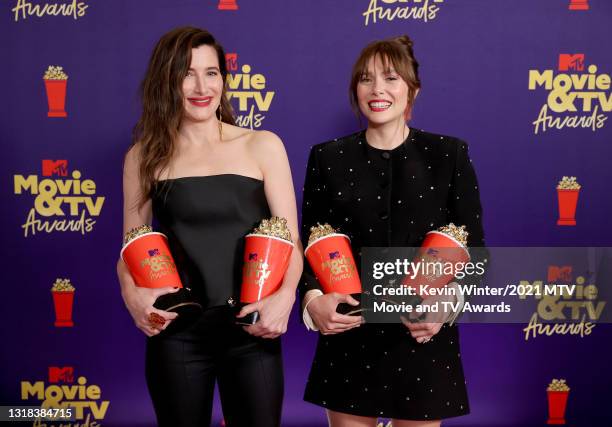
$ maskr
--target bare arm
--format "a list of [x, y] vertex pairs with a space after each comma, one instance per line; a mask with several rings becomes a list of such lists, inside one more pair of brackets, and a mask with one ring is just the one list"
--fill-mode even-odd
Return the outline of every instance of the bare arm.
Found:
[[242, 316], [254, 311], [259, 311], [262, 319], [255, 325], [246, 327], [245, 330], [253, 335], [268, 338], [275, 338], [286, 331], [290, 312], [295, 300], [296, 288], [302, 272], [303, 264], [302, 247], [299, 237], [295, 195], [289, 163], [285, 149], [281, 140], [271, 132], [258, 132], [252, 147], [254, 156], [257, 160], [264, 178], [264, 188], [268, 204], [272, 215], [285, 218], [295, 245], [291, 255], [290, 262], [281, 287], [276, 293], [261, 301], [244, 307], [239, 316]]
[[[125, 305], [132, 316], [137, 327], [150, 337], [159, 333], [160, 329], [154, 328], [149, 321], [150, 313], [156, 313], [166, 320], [161, 329], [165, 329], [177, 314], [156, 309], [152, 306], [160, 295], [176, 291], [172, 288], [166, 288], [150, 289], [136, 286], [127, 266], [120, 257], [117, 264], [117, 272]], [[123, 219], [123, 234], [135, 227], [145, 224], [151, 225], [152, 219], [152, 211], [150, 198], [140, 209], [138, 203], [141, 192], [140, 188], [138, 167], [139, 163], [139, 153], [138, 146], [134, 146], [126, 155], [123, 174], [123, 192], [124, 196]]]

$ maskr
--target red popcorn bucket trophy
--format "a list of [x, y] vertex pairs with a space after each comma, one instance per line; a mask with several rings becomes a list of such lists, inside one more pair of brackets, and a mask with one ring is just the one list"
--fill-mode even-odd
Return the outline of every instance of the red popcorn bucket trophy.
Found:
[[[350, 295], [358, 301], [361, 301], [362, 286], [356, 266], [348, 236], [336, 232], [329, 224], [318, 225], [312, 227], [305, 255], [325, 294], [334, 292]], [[338, 304], [337, 312], [344, 314], [356, 314], [361, 311], [361, 306], [352, 306], [345, 303]]]
[[147, 288], [176, 287], [179, 291], [161, 296], [154, 302], [154, 307], [161, 310], [176, 312], [181, 320], [188, 320], [200, 314], [202, 310], [201, 305], [196, 302], [190, 289], [183, 286], [167, 242], [167, 238], [164, 234], [152, 231], [151, 227], [145, 225], [136, 228], [127, 233], [124, 246], [121, 251], [121, 258], [126, 264], [137, 286]]
[[51, 290], [54, 304], [55, 318], [54, 327], [73, 327], [74, 325], [72, 318], [73, 305], [75, 288], [71, 284], [69, 279], [61, 279], [57, 278]]
[[402, 285], [413, 288], [415, 293], [422, 300], [426, 294], [426, 288], [440, 288], [445, 286], [455, 278], [455, 268], [443, 268], [447, 266], [454, 266], [469, 262], [471, 258], [466, 246], [468, 233], [464, 226], [458, 227], [451, 223], [449, 225], [441, 227], [437, 230], [428, 232], [416, 256], [413, 260], [413, 264], [418, 262], [423, 263], [422, 268], [414, 275], [407, 275], [402, 281]]
[[557, 425], [566, 423], [565, 414], [570, 388], [566, 384], [564, 379], [556, 380], [558, 379], [553, 379], [552, 383], [547, 387], [548, 407], [549, 418], [548, 416], [547, 424], [552, 424]]
[[[246, 305], [256, 302], [273, 294], [280, 288], [284, 276], [287, 270], [294, 245], [285, 218], [273, 217], [269, 220], [265, 218], [253, 232], [245, 237], [244, 260], [239, 309]], [[244, 325], [254, 325], [259, 319], [259, 312], [254, 312], [236, 320], [236, 323]]]

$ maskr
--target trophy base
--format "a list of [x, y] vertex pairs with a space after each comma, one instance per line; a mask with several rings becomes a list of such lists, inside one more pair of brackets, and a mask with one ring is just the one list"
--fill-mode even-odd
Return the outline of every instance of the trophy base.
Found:
[[195, 298], [191, 291], [187, 288], [181, 288], [178, 292], [162, 295], [156, 300], [153, 306], [158, 309], [177, 313], [178, 315], [177, 321], [171, 322], [174, 323], [180, 320], [180, 323], [195, 321], [202, 313], [202, 307], [199, 303], [195, 302]]
[[548, 421], [547, 419], [547, 424], [556, 425], [562, 424], [566, 424], [566, 420], [564, 419], [549, 419]]
[[576, 224], [576, 220], [574, 219], [558, 219], [557, 224], [558, 225], [571, 226], [575, 226]]
[[57, 327], [73, 327], [74, 325], [73, 321], [71, 320], [58, 320], [54, 322], [54, 326]]
[[361, 298], [362, 294], [360, 293], [354, 293], [349, 295], [360, 303], [356, 306], [351, 305], [347, 303], [340, 303], [337, 307], [336, 312], [340, 314], [354, 316], [360, 316], [363, 309], [361, 302]]

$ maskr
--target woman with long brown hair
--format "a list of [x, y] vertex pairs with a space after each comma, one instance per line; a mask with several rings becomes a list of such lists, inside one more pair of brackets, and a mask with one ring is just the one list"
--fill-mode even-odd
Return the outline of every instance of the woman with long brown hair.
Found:
[[[160, 426], [202, 426], [210, 424], [214, 385], [218, 383], [225, 420], [228, 426], [279, 426], [283, 394], [283, 375], [279, 336], [285, 332], [302, 266], [295, 200], [288, 160], [282, 142], [270, 132], [248, 130], [235, 126], [231, 106], [226, 97], [227, 71], [223, 49], [211, 34], [198, 28], [183, 27], [165, 34], [155, 46], [142, 86], [142, 115], [135, 129], [134, 141], [125, 157], [123, 181], [124, 199], [123, 233], [137, 226], [157, 221], [160, 231], [166, 234], [183, 284], [190, 289], [204, 309], [201, 317], [188, 328], [171, 328], [177, 314], [153, 308], [156, 297], [174, 291], [171, 287], [154, 290], [137, 287], [123, 261], [118, 262], [118, 274], [125, 303], [136, 324], [147, 336], [146, 379]], [[281, 288], [271, 296], [243, 308], [238, 318], [258, 310], [261, 319], [255, 324], [243, 327], [236, 325], [234, 312], [228, 303], [239, 295], [244, 236], [263, 219], [272, 215], [286, 218], [296, 246]], [[163, 317], [165, 323], [159, 328], [151, 320], [151, 314]]]
[[[469, 233], [468, 246], [484, 245], [478, 187], [474, 170], [468, 156], [466, 143], [456, 138], [422, 131], [407, 126], [421, 83], [411, 41], [406, 35], [371, 43], [363, 49], [353, 68], [350, 86], [350, 98], [353, 106], [367, 121], [367, 130], [313, 146], [309, 157], [302, 209], [302, 238], [307, 239], [311, 226], [326, 222], [349, 236], [358, 266], [362, 247], [420, 247], [427, 232], [452, 222], [466, 226]], [[336, 313], [338, 303], [358, 304], [351, 296], [334, 293], [324, 294], [311, 268], [305, 267], [301, 286], [304, 322], [308, 327], [321, 331], [305, 394], [305, 400], [324, 407], [331, 427], [374, 427], [377, 417], [392, 418], [394, 427], [438, 427], [442, 419], [468, 413], [468, 401], [460, 355], [458, 330], [449, 313], [429, 313], [423, 323], [363, 324], [360, 317]], [[454, 301], [455, 295], [426, 297], [422, 304], [432, 304], [444, 298]]]

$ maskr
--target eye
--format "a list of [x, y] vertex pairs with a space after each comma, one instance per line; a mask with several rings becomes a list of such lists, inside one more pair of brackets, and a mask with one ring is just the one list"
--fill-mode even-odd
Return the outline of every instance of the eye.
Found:
[[219, 73], [216, 71], [214, 70], [212, 70], [208, 72], [207, 75], [210, 76], [217, 76]]
[[391, 76], [387, 76], [387, 80], [392, 81], [398, 80], [398, 77], [393, 75], [389, 75]]
[[371, 81], [371, 78], [365, 75], [363, 75], [361, 76], [359, 81], [365, 83], [367, 83]]
[[187, 70], [187, 73], [185, 77], [193, 77], [195, 75], [193, 71], [189, 70], [188, 72]]

